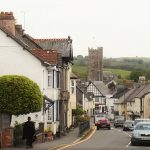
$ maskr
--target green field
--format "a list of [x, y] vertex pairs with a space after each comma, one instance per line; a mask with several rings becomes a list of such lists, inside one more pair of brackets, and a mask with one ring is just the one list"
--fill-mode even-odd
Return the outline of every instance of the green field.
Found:
[[72, 70], [74, 74], [75, 74], [81, 79], [86, 80], [87, 78], [88, 70], [86, 66], [81, 66], [73, 65], [73, 66]]
[[110, 71], [115, 74], [118, 75], [120, 75], [122, 79], [124, 79], [128, 78], [131, 72], [131, 71], [124, 70], [118, 69], [105, 68], [102, 70], [106, 71]]
[[[75, 74], [80, 78], [86, 80], [87, 79], [88, 69], [86, 66], [81, 66], [73, 65], [73, 69], [72, 69]], [[117, 75], [120, 75], [122, 79], [125, 79], [129, 77], [127, 76], [129, 76], [131, 71], [129, 71], [118, 69], [105, 68], [102, 70], [107, 71], [111, 71], [113, 73]]]

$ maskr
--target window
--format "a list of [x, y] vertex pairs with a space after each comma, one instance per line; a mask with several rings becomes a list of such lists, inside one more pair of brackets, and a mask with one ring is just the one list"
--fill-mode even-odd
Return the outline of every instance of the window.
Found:
[[71, 93], [74, 94], [75, 94], [75, 80], [71, 80]]
[[61, 72], [57, 71], [57, 88], [60, 88], [60, 73]]
[[48, 121], [52, 121], [53, 119], [53, 112], [52, 108], [54, 107], [49, 107], [48, 110]]
[[48, 71], [48, 87], [53, 87], [53, 71]]
[[60, 88], [60, 72], [59, 71], [51, 70], [52, 71], [48, 71], [48, 87], [55, 88]]

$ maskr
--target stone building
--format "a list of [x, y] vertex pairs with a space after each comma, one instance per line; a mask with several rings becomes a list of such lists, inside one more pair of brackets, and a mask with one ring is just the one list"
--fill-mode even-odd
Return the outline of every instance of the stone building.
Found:
[[89, 48], [88, 50], [89, 54], [89, 58], [88, 73], [88, 80], [95, 81], [102, 81], [103, 79], [103, 47], [99, 47], [97, 49]]

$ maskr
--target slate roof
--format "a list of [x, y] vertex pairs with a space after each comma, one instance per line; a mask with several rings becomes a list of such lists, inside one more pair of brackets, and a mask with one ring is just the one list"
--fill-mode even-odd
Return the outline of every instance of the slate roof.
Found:
[[109, 88], [105, 85], [103, 81], [93, 81], [92, 83], [96, 86], [101, 93], [105, 96], [109, 94], [111, 94], [111, 90], [109, 90]]
[[149, 83], [145, 84], [145, 85], [142, 91], [139, 92], [136, 96], [137, 98], [141, 98], [147, 93], [150, 91], [150, 83]]
[[117, 89], [113, 96], [113, 98], [119, 98], [125, 94], [123, 93], [125, 93], [130, 90], [125, 86], [123, 85], [117, 85], [116, 89], [117, 87]]
[[120, 98], [113, 103], [115, 104], [120, 104], [124, 103], [124, 100], [125, 102], [128, 98], [130, 94], [131, 95], [134, 91], [136, 89], [132, 89], [128, 91], [125, 91], [123, 95], [120, 97], [118, 97]]
[[49, 49], [54, 50], [58, 50], [58, 53], [59, 51], [62, 55], [62, 57], [65, 57], [70, 58], [70, 61], [73, 61], [73, 52], [72, 43], [72, 39], [70, 39], [69, 35], [68, 38], [58, 39], [34, 39], [34, 43], [35, 42], [41, 47], [45, 50]]
[[141, 98], [147, 93], [150, 91], [150, 83], [146, 84], [141, 84], [132, 89], [127, 92], [116, 101], [115, 104], [120, 103], [126, 102], [130, 102], [135, 101], [135, 98]]
[[[38, 49], [36, 48], [41, 48], [36, 44], [36, 42], [34, 46], [30, 46], [32, 45], [28, 43], [27, 40], [24, 40], [23, 36], [15, 36], [5, 28], [1, 26], [0, 27], [0, 31], [1, 29], [4, 33], [15, 41], [25, 49], [37, 58], [42, 62], [47, 65], [48, 64], [57, 65], [60, 61], [60, 54], [55, 51], [56, 52], [52, 51], [51, 52], [49, 51], [47, 52], [42, 49]], [[36, 45], [37, 45], [37, 47], [35, 46]]]

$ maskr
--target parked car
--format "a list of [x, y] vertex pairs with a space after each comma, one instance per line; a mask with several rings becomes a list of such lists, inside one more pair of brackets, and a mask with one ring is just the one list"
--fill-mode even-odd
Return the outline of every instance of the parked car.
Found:
[[114, 118], [114, 120], [119, 119], [124, 119], [124, 116], [120, 115], [115, 115]]
[[135, 119], [134, 122], [135, 125], [140, 122], [150, 122], [150, 119], [138, 118], [140, 119]]
[[114, 124], [115, 128], [119, 127], [123, 127], [124, 122], [125, 122], [123, 118], [119, 118], [121, 119], [115, 119]]
[[134, 121], [130, 120], [126, 120], [123, 125], [123, 131], [128, 131], [128, 130], [132, 131], [134, 128]]
[[131, 138], [131, 143], [132, 145], [136, 145], [142, 143], [150, 143], [150, 122], [140, 122], [136, 124], [133, 131]]
[[102, 118], [94, 124], [97, 126], [97, 130], [99, 130], [101, 128], [108, 128], [110, 130], [111, 129], [111, 125], [109, 120], [105, 118]]

